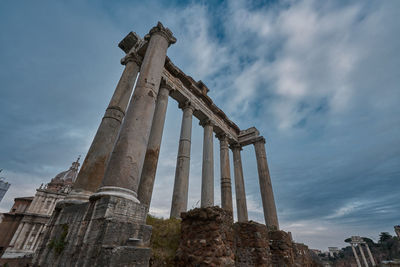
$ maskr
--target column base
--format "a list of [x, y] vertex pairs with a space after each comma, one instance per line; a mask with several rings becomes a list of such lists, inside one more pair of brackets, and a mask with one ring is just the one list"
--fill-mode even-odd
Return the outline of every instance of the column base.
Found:
[[90, 201], [77, 205], [72, 205], [64, 207], [55, 221], [51, 231], [45, 239], [35, 257], [34, 266], [144, 266], [148, 266], [151, 254], [151, 250], [149, 247], [152, 227], [145, 224], [147, 214], [145, 205], [138, 203], [133, 200], [122, 197], [109, 194], [97, 194], [90, 196]]
[[123, 198], [129, 200], [130, 200], [136, 203], [140, 203], [140, 202], [137, 198], [137, 193], [131, 190], [124, 188], [113, 186], [104, 186], [100, 188], [97, 192], [90, 196], [90, 201], [95, 200], [103, 196], [113, 196]]
[[56, 204], [56, 208], [62, 208], [69, 205], [81, 204], [89, 201], [90, 196], [94, 193], [89, 191], [83, 190], [77, 190], [73, 189], [66, 197], [66, 198], [60, 201]]

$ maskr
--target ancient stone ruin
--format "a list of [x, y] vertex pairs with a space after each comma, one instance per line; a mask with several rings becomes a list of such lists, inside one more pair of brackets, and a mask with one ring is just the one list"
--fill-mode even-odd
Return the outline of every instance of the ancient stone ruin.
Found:
[[[151, 200], [168, 101], [168, 97], [175, 99], [183, 112], [170, 217], [182, 219], [181, 243], [176, 255], [176, 266], [295, 266], [296, 250], [289, 234], [279, 230], [279, 226], [265, 150], [265, 140], [254, 127], [243, 131], [220, 110], [207, 94], [209, 90], [203, 82], [194, 80], [177, 67], [166, 55], [168, 47], [177, 41], [169, 29], [159, 23], [142, 39], [132, 31], [118, 45], [127, 54], [121, 61], [125, 68], [71, 191], [65, 200], [59, 202], [51, 218], [46, 232], [33, 260], [34, 266], [148, 266], [151, 253], [149, 246], [151, 227], [145, 224]], [[259, 182], [266, 225], [248, 221], [248, 216], [241, 157], [242, 147], [254, 145], [259, 177]], [[193, 116], [197, 118], [204, 129], [201, 200], [201, 208], [187, 212], [189, 168], [190, 162], [192, 122]], [[214, 206], [214, 177], [213, 134], [220, 140], [221, 208]], [[238, 223], [233, 224], [232, 207], [231, 176], [229, 162], [229, 148], [233, 153], [234, 170]]]

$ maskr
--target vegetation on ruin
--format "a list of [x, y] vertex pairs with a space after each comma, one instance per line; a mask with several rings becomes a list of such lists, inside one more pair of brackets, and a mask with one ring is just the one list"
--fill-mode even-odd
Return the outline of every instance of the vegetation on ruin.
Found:
[[178, 219], [167, 219], [159, 218], [149, 215], [147, 217], [146, 224], [152, 226], [151, 247], [152, 251], [152, 255], [150, 261], [150, 266], [175, 266], [174, 261], [175, 256], [177, 250], [179, 246], [180, 239], [181, 221]]
[[49, 246], [50, 249], [54, 249], [56, 255], [59, 255], [64, 250], [66, 242], [65, 241], [66, 237], [68, 233], [68, 226], [69, 225], [66, 224], [62, 225], [62, 231], [59, 237], [51, 240], [48, 246]]

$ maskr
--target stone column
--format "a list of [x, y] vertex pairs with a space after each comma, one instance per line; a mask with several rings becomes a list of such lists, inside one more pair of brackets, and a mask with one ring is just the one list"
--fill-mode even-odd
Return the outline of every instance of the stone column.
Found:
[[189, 177], [190, 163], [191, 142], [192, 122], [192, 117], [194, 109], [190, 102], [188, 102], [183, 105], [178, 106], [183, 110], [183, 114], [181, 128], [179, 146], [178, 151], [174, 185], [173, 194], [170, 217], [173, 218], [179, 218], [181, 212], [185, 212], [187, 210]]
[[363, 250], [361, 244], [359, 244], [359, 249], [364, 263], [366, 267], [369, 267], [369, 265], [366, 258]]
[[254, 143], [258, 171], [259, 177], [260, 190], [262, 199], [263, 208], [264, 212], [265, 222], [268, 228], [279, 230], [279, 226], [274, 197], [273, 192], [270, 176], [266, 155], [265, 146], [265, 139], [262, 137]]
[[161, 85], [159, 91], [156, 104], [149, 140], [146, 153], [142, 172], [139, 185], [138, 194], [138, 198], [140, 202], [148, 207], [149, 209], [153, 190], [157, 167], [159, 155], [160, 148], [164, 126], [168, 101], [169, 92], [171, 88], [166, 85], [165, 80]]
[[352, 250], [355, 257], [356, 261], [358, 267], [362, 267], [358, 256], [355, 247], [354, 249], [354, 244], [351, 244]]
[[144, 160], [145, 156], [155, 109], [156, 99], [158, 93], [167, 50], [170, 44], [177, 42], [168, 28], [164, 28], [159, 22], [157, 26], [152, 28], [146, 38], [150, 40], [141, 67], [139, 77], [117, 140], [107, 165], [102, 183], [102, 187], [97, 191], [96, 196], [107, 195], [119, 196], [137, 202], [137, 191]]
[[232, 144], [231, 148], [233, 152], [234, 174], [235, 182], [235, 189], [237, 208], [237, 212], [238, 222], [247, 222], [248, 220], [248, 215], [246, 198], [244, 181], [241, 157], [241, 153], [242, 147], [238, 144]]
[[213, 126], [211, 121], [209, 119], [199, 122], [204, 127], [203, 150], [202, 175], [201, 201], [201, 208], [214, 206], [214, 171], [213, 148]]
[[226, 134], [220, 134], [216, 136], [220, 142], [220, 160], [221, 182], [221, 203], [222, 209], [228, 210], [233, 212], [232, 199], [231, 181], [230, 166], [229, 156], [228, 139]]
[[88, 200], [89, 196], [99, 188], [105, 172], [106, 164], [111, 153], [119, 132], [122, 121], [124, 117], [134, 84], [135, 83], [141, 62], [141, 58], [135, 53], [129, 53], [121, 62], [125, 68], [119, 81], [94, 138], [74, 184], [72, 190], [64, 201], [84, 201]]
[[366, 248], [371, 262], [372, 264], [372, 266], [376, 266], [376, 264], [372, 254], [369, 247], [367, 243], [365, 243]]

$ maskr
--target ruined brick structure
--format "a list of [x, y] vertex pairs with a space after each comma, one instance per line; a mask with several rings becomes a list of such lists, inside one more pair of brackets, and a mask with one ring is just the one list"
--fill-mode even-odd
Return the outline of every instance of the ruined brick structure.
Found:
[[294, 243], [289, 234], [283, 231], [275, 230], [269, 230], [265, 225], [251, 221], [234, 223], [230, 212], [215, 206], [216, 207], [199, 208], [183, 213], [182, 213], [181, 236], [180, 245], [176, 255], [176, 266], [236, 266], [245, 267], [249, 266], [266, 267], [316, 267], [319, 265], [314, 262], [311, 256], [311, 252], [306, 245], [298, 243]]
[[[229, 265], [234, 264], [233, 254], [237, 265], [269, 264], [269, 248], [262, 239], [268, 235], [267, 230], [279, 231], [279, 225], [266, 155], [265, 140], [254, 126], [243, 131], [220, 110], [207, 94], [209, 90], [203, 82], [196, 81], [181, 70], [166, 56], [168, 47], [177, 41], [169, 29], [158, 23], [143, 39], [131, 31], [118, 45], [126, 54], [121, 61], [125, 68], [104, 115], [70, 194], [58, 204], [34, 261], [35, 266], [147, 266], [150, 255], [149, 242], [151, 228], [145, 225], [145, 219], [150, 206], [169, 96], [175, 99], [183, 112], [170, 217], [177, 218], [187, 210], [192, 122], [193, 117], [197, 118], [204, 129], [201, 198], [201, 210], [187, 213], [183, 221], [190, 222], [185, 227], [194, 227], [205, 235], [188, 244], [189, 248], [203, 248], [205, 239], [207, 250], [201, 250], [207, 255], [216, 253], [223, 256], [206, 259], [216, 264]], [[262, 203], [266, 227], [248, 221], [248, 216], [241, 156], [242, 147], [254, 145]], [[220, 142], [221, 204], [223, 212], [216, 212], [208, 208], [214, 206], [214, 168], [213, 139], [214, 133]], [[239, 224], [232, 228], [232, 197], [229, 149], [232, 151], [237, 210]], [[191, 255], [182, 247], [180, 252], [183, 262], [186, 257], [210, 257], [202, 255]], [[204, 231], [209, 227], [216, 228], [210, 237]], [[257, 240], [256, 251], [249, 247], [253, 240]], [[233, 246], [232, 241], [241, 248]]]

